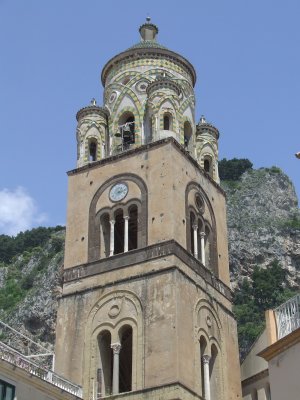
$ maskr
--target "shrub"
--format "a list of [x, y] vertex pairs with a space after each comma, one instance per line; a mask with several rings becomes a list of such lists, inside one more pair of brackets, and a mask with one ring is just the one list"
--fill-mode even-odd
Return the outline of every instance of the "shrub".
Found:
[[248, 159], [240, 159], [234, 158], [230, 160], [228, 160], [225, 158], [219, 162], [219, 175], [221, 180], [229, 180], [233, 181], [238, 180], [243, 173], [248, 170], [251, 170], [253, 165]]

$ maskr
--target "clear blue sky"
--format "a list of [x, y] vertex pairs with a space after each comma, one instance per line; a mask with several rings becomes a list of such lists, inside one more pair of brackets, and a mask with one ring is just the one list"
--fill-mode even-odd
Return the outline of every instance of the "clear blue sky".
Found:
[[166, 0], [139, 1], [63, 0], [0, 0], [0, 126], [1, 132], [0, 233], [15, 233], [22, 228], [42, 224], [52, 226], [65, 223], [67, 187], [66, 171], [76, 167], [75, 113], [94, 97], [102, 104], [101, 70], [108, 59], [139, 41], [138, 28], [148, 13], [159, 28], [159, 42], [190, 59], [197, 72], [196, 96], [197, 102], [197, 121], [202, 114], [220, 129], [220, 158], [249, 158], [256, 168], [275, 165], [283, 169], [293, 181], [299, 196], [300, 190], [299, 174], [300, 162], [293, 154], [300, 149], [299, 119], [300, 113], [300, 4], [299, 0], [208, 0], [187, 0], [183, 2]]

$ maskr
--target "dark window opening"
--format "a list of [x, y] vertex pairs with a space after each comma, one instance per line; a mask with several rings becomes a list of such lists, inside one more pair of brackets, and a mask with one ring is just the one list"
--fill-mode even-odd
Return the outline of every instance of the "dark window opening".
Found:
[[120, 363], [119, 376], [119, 393], [128, 392], [132, 390], [132, 328], [129, 326], [124, 326], [121, 331], [121, 341], [120, 360], [119, 358]]
[[97, 159], [97, 145], [95, 141], [91, 141], [89, 145], [89, 161], [96, 161]]
[[170, 125], [171, 127], [170, 120], [170, 116], [167, 114], [165, 114], [163, 118], [163, 124], [164, 128], [162, 129], [166, 130], [170, 130]]
[[193, 227], [195, 223], [195, 217], [193, 213], [191, 211], [190, 216], [190, 232], [191, 248], [191, 254], [194, 255], [194, 248], [195, 250], [194, 243], [194, 229]]
[[188, 150], [190, 146], [192, 135], [192, 129], [191, 125], [187, 120], [184, 124], [184, 146], [186, 150]]
[[127, 145], [135, 143], [135, 120], [133, 116], [131, 116], [127, 118], [125, 124], [123, 128], [123, 141], [124, 145]]
[[201, 258], [201, 234], [203, 231], [203, 225], [201, 220], [199, 218], [198, 222], [197, 235], [198, 252], [198, 258], [201, 262], [202, 261]]
[[128, 250], [132, 250], [137, 248], [138, 246], [138, 209], [136, 205], [133, 206], [129, 208], [129, 216], [128, 237]]
[[110, 228], [109, 215], [106, 213], [101, 216], [100, 221], [101, 239], [100, 246], [101, 254], [101, 258], [110, 256]]
[[208, 173], [210, 173], [210, 161], [207, 159], [205, 159], [204, 162], [204, 170]]
[[124, 222], [123, 213], [121, 209], [119, 212], [118, 210], [115, 216], [114, 236], [114, 254], [118, 254], [124, 252]]
[[4, 381], [0, 380], [0, 400], [14, 400], [15, 396], [15, 386], [12, 385]]
[[200, 342], [200, 354], [201, 372], [201, 394], [203, 398], [205, 398], [204, 379], [204, 368], [203, 357], [206, 353], [207, 343], [204, 337], [202, 336], [201, 335]]
[[101, 363], [101, 368], [98, 369], [97, 378], [97, 390], [98, 394], [97, 398], [101, 398], [100, 396], [106, 395], [110, 395], [112, 392], [112, 379], [113, 373], [112, 375], [113, 367], [113, 352], [111, 348], [111, 335], [109, 331], [104, 331], [98, 335], [98, 343], [100, 355]]
[[211, 253], [212, 249], [211, 242], [211, 234], [210, 230], [206, 225], [205, 230], [205, 252], [206, 266], [209, 267], [211, 263]]

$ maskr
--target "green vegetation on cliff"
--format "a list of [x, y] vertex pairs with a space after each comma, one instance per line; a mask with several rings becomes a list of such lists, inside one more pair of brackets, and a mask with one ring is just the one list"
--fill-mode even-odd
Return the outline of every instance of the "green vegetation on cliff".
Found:
[[234, 297], [234, 313], [237, 320], [239, 341], [240, 353], [242, 358], [260, 333], [264, 330], [265, 320], [264, 312], [269, 309], [273, 309], [281, 304], [294, 295], [297, 292], [285, 287], [286, 277], [286, 272], [276, 261], [268, 268], [262, 269], [257, 266], [254, 268], [251, 282], [245, 277], [240, 286], [235, 290]]
[[224, 159], [220, 160], [218, 166], [220, 179], [224, 181], [234, 181], [238, 180], [245, 171], [253, 169], [252, 168], [253, 164], [247, 159], [240, 159], [234, 158], [228, 161], [225, 157]]
[[5, 235], [0, 235], [0, 276], [1, 280], [0, 289], [0, 316], [4, 316], [3, 312], [7, 315], [11, 313], [15, 308], [29, 293], [34, 287], [39, 278], [45, 273], [51, 261], [55, 256], [58, 262], [62, 262], [64, 243], [64, 228], [60, 226], [52, 228], [47, 228], [41, 227], [19, 233], [16, 237], [12, 237]]
[[0, 235], [0, 262], [8, 263], [11, 262], [14, 256], [21, 254], [26, 251], [29, 252], [36, 247], [45, 245], [50, 238], [53, 233], [60, 231], [65, 228], [61, 226], [57, 226], [53, 228], [38, 227], [21, 233], [14, 237], [6, 235]]

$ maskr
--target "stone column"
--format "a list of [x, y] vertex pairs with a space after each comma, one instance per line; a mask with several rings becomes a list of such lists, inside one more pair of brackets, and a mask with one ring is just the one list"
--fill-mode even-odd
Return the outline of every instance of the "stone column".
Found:
[[197, 233], [198, 225], [194, 224], [192, 227], [193, 229], [194, 245], [194, 257], [197, 258], [198, 258], [198, 237]]
[[110, 223], [110, 256], [113, 256], [114, 254], [114, 230], [115, 220], [111, 220], [109, 221]]
[[201, 232], [200, 234], [201, 246], [201, 261], [204, 266], [205, 266], [205, 232]]
[[129, 220], [129, 216], [124, 216], [124, 252], [128, 252], [128, 234]]
[[204, 355], [202, 358], [203, 363], [204, 375], [204, 388], [205, 400], [211, 400], [210, 393], [210, 385], [209, 368], [210, 356], [208, 355]]
[[119, 356], [121, 348], [121, 344], [119, 343], [115, 343], [110, 345], [113, 350], [113, 373], [112, 390], [112, 394], [114, 395], [119, 393]]

